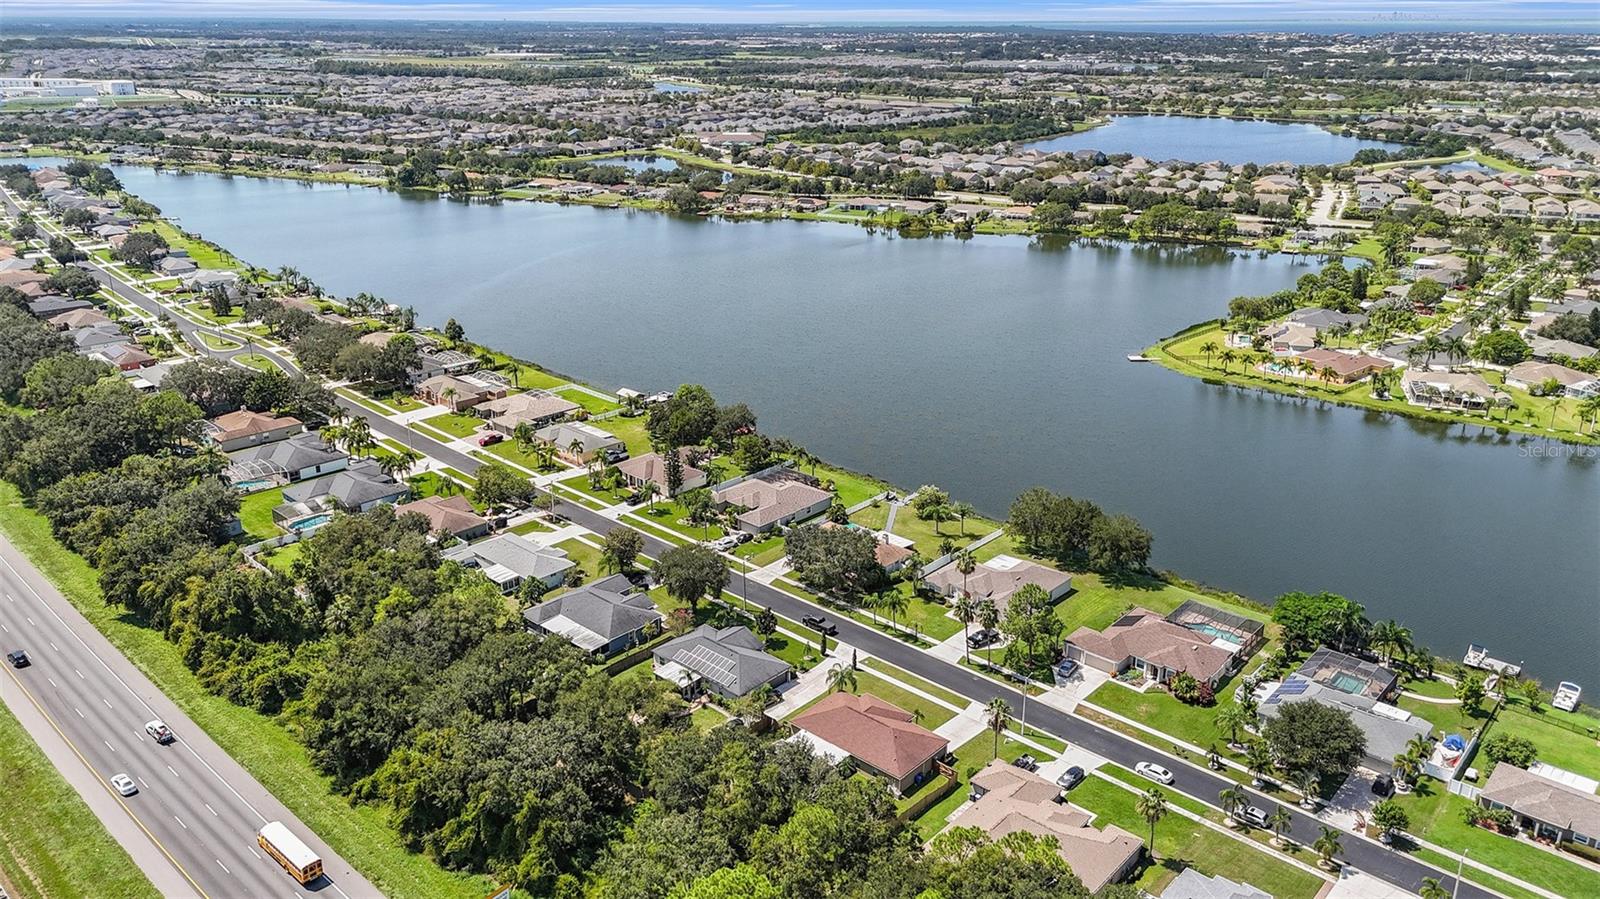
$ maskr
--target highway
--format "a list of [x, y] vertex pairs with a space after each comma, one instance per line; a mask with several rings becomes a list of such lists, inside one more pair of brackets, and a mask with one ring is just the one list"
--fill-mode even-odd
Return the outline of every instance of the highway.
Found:
[[[1180, 792], [1214, 809], [1220, 792], [1237, 784], [1185, 759], [1160, 751], [1098, 724], [1035, 701], [1028, 704], [1025, 717], [1029, 724], [1129, 768], [1144, 759], [1158, 762], [1176, 773], [1176, 784], [1162, 789]], [[939, 684], [967, 698], [984, 704], [997, 697], [1005, 700], [1015, 714], [1021, 715], [1025, 698], [1019, 691], [958, 665], [947, 662], [844, 616], [830, 615], [839, 628], [838, 638], [916, 675]], [[1466, 880], [1457, 885], [1452, 875], [1349, 832], [1341, 833], [1342, 859], [1349, 865], [1412, 892], [1418, 892], [1424, 877], [1436, 877], [1458, 899], [1486, 899], [1496, 895]], [[366, 417], [375, 433], [395, 439], [440, 462], [471, 475], [482, 463], [478, 460], [341, 396], [338, 403], [351, 414]], [[728, 586], [729, 592], [796, 621], [820, 607], [768, 585], [735, 576]], [[177, 855], [188, 865], [234, 868], [238, 858], [219, 853], [232, 848], [224, 837], [229, 830], [252, 819], [238, 808], [250, 804], [217, 797], [222, 804], [231, 807], [234, 823], [201, 847], [186, 847]], [[558, 497], [558, 513], [599, 534], [619, 526], [616, 521]], [[125, 284], [95, 264], [96, 275], [118, 294], [152, 312], [162, 311], [159, 303]], [[1294, 806], [1287, 806], [1293, 818], [1292, 837], [1307, 845], [1318, 837], [1322, 823]], [[172, 832], [170, 823], [156, 820], [177, 843], [193, 825], [195, 804], [163, 811], [168, 818], [177, 818], [184, 831]], [[224, 359], [238, 352], [210, 351], [197, 337], [197, 326], [174, 315], [172, 320], [192, 346], [211, 355]], [[122, 743], [129, 740], [127, 721], [119, 720], [114, 728], [85, 725], [85, 740], [112, 743], [100, 737], [113, 732]], [[669, 548], [668, 544], [642, 531], [645, 554], [655, 556]], [[130, 746], [103, 750], [106, 765], [127, 760]], [[162, 716], [180, 732], [180, 748], [186, 748], [184, 736], [202, 737], [196, 728], [175, 723], [172, 716]], [[1247, 788], [1254, 804], [1269, 810], [1281, 803]], [[270, 352], [257, 349], [287, 371], [297, 371], [293, 363]], [[95, 697], [77, 696], [78, 706], [63, 709], [69, 716]], [[332, 857], [324, 845], [308, 840], [327, 860]], [[340, 884], [349, 884], [344, 873], [334, 874]], [[76, 670], [89, 662], [74, 659]], [[214, 846], [219, 856], [206, 860]], [[0, 616], [12, 611], [9, 601]], [[303, 837], [309, 836], [304, 828], [296, 828]], [[361, 891], [372, 889], [362, 881]], [[145, 740], [145, 749], [155, 749]]]

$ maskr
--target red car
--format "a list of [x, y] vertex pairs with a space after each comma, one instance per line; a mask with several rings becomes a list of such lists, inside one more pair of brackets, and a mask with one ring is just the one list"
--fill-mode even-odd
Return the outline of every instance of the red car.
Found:
[[496, 433], [486, 433], [478, 438], [477, 442], [480, 447], [486, 447], [500, 442], [504, 439], [503, 435]]

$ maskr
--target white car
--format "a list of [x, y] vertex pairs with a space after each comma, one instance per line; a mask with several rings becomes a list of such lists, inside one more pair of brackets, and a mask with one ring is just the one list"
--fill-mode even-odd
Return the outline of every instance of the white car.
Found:
[[1164, 767], [1150, 762], [1140, 762], [1135, 767], [1136, 773], [1146, 778], [1170, 786], [1175, 780], [1173, 773]]
[[170, 730], [164, 723], [159, 720], [152, 720], [145, 725], [146, 733], [159, 744], [166, 744], [171, 743], [176, 739]]
[[127, 797], [132, 796], [140, 791], [134, 780], [126, 774], [120, 773], [110, 777], [110, 782], [120, 795]]

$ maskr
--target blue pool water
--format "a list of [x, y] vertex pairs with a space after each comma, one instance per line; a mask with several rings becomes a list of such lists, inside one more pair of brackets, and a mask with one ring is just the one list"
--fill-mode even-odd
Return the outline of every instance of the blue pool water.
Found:
[[330, 521], [332, 517], [332, 513], [319, 513], [319, 514], [307, 517], [294, 522], [290, 525], [290, 529], [300, 532], [310, 531]]
[[1220, 629], [1213, 625], [1204, 623], [1184, 624], [1188, 629], [1204, 634], [1213, 639], [1219, 639], [1239, 645], [1241, 641], [1236, 634]]
[[267, 488], [273, 485], [273, 481], [269, 479], [254, 479], [243, 481], [235, 482], [234, 486], [242, 492], [248, 493]]

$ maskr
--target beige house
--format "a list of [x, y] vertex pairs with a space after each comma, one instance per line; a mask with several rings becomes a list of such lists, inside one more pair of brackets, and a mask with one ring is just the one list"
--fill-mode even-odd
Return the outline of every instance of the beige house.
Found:
[[[647, 482], [656, 484], [664, 496], [668, 489], [667, 467], [665, 458], [658, 453], [653, 452], [625, 460], [616, 465], [629, 487], [636, 490], [642, 488]], [[687, 450], [681, 448], [677, 451], [682, 462], [681, 485], [674, 495], [706, 486], [707, 476], [705, 472], [690, 465]]]
[[223, 452], [229, 452], [263, 444], [279, 441], [300, 433], [304, 429], [301, 420], [287, 416], [277, 416], [241, 408], [236, 411], [223, 414], [208, 421], [205, 426], [205, 436]]
[[507, 396], [504, 389], [466, 380], [452, 375], [437, 375], [420, 382], [415, 389], [415, 397], [429, 404], [444, 406], [456, 413], [489, 400], [497, 399]]
[[1007, 555], [1001, 555], [978, 564], [973, 572], [964, 576], [954, 564], [947, 564], [927, 576], [924, 580], [927, 585], [945, 597], [953, 597], [963, 592], [974, 598], [992, 600], [1003, 614], [1011, 595], [1026, 584], [1034, 584], [1045, 590], [1052, 600], [1062, 598], [1071, 588], [1071, 578], [1068, 574], [1034, 562]]
[[489, 425], [494, 431], [510, 436], [519, 424], [526, 423], [537, 428], [564, 418], [580, 409], [581, 405], [549, 392], [540, 390], [531, 390], [481, 402], [475, 407], [476, 413], [489, 419]]
[[736, 516], [739, 530], [751, 533], [759, 533], [807, 519], [826, 512], [833, 502], [833, 494], [814, 485], [806, 475], [786, 469], [777, 469], [749, 477], [726, 488], [713, 492], [713, 501], [720, 506], [743, 509]]
[[997, 758], [970, 779], [973, 801], [950, 819], [950, 826], [976, 827], [995, 840], [1018, 831], [1056, 840], [1058, 853], [1091, 893], [1097, 893], [1108, 884], [1125, 879], [1139, 863], [1143, 847], [1141, 838], [1111, 823], [1100, 830], [1092, 826], [1093, 816], [1072, 806], [1056, 802], [1062, 791], [1056, 784]]

